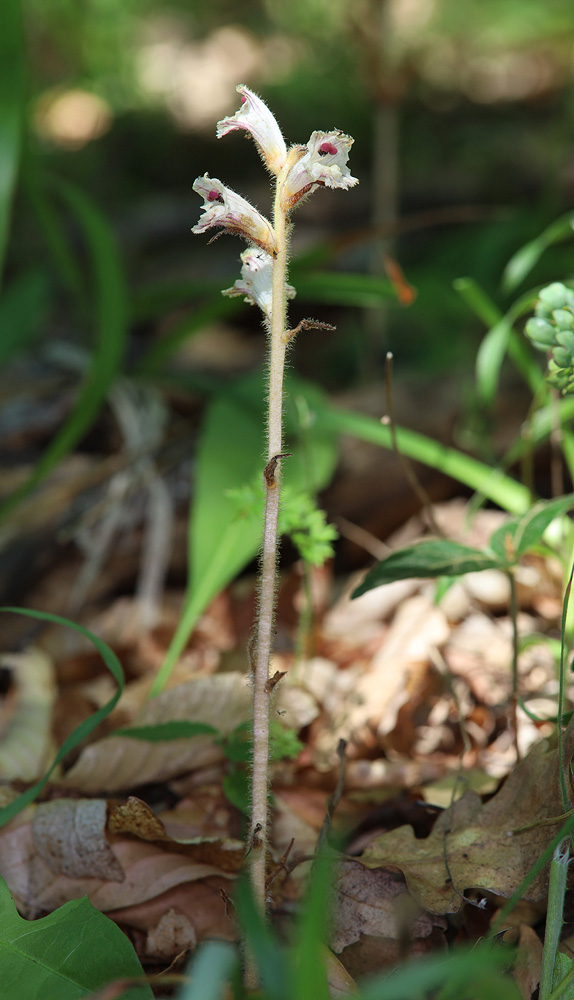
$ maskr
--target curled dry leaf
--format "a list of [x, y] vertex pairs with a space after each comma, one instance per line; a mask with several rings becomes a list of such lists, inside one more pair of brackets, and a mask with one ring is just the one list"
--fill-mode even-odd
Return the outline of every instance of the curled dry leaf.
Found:
[[148, 931], [146, 942], [146, 952], [148, 956], [167, 961], [171, 960], [172, 956], [193, 948], [197, 943], [197, 937], [195, 929], [186, 915], [178, 912], [170, 907], [162, 916], [156, 926]]
[[167, 850], [182, 854], [200, 863], [213, 866], [224, 872], [237, 873], [242, 866], [245, 848], [242, 841], [212, 837], [197, 837], [190, 839], [180, 839], [169, 836], [162, 822], [142, 800], [132, 796], [123, 804], [112, 807], [108, 823], [109, 832], [116, 834], [130, 833], [142, 840], [160, 844]]
[[[429, 837], [417, 840], [411, 826], [404, 826], [376, 838], [360, 858], [366, 867], [398, 869], [405, 875], [410, 892], [422, 908], [433, 913], [457, 912], [463, 904], [462, 894], [470, 889], [484, 889], [505, 897], [510, 896], [541, 854], [563, 821], [559, 819], [553, 824], [547, 824], [549, 819], [561, 816], [563, 809], [560, 795], [558, 750], [554, 739], [541, 741], [514, 769], [497, 794], [484, 805], [476, 793], [469, 791], [439, 817]], [[525, 891], [524, 898], [536, 902], [546, 898], [548, 872], [544, 869]], [[574, 718], [564, 732], [564, 758], [567, 780], [574, 751]]]
[[36, 809], [32, 825], [34, 845], [39, 856], [53, 873], [74, 877], [102, 878], [114, 881], [124, 881], [124, 872], [106, 838], [106, 800], [76, 800], [62, 799], [40, 804]]
[[[56, 873], [38, 851], [33, 828], [34, 808], [30, 807], [17, 820], [0, 831], [0, 869], [12, 893], [27, 913], [32, 914], [40, 910], [51, 911], [69, 900], [87, 895], [94, 906], [104, 912], [148, 903], [179, 885], [192, 883], [214, 876], [225, 882], [231, 877], [215, 865], [196, 861], [193, 857], [186, 856], [185, 846], [178, 850], [174, 846], [138, 840], [132, 837], [113, 838], [110, 847], [125, 878], [121, 881], [87, 875]], [[156, 924], [165, 908], [155, 915]]]

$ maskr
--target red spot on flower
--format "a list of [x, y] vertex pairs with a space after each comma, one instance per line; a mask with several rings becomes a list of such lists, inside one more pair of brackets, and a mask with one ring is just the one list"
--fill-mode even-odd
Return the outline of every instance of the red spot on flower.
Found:
[[319, 149], [319, 153], [323, 155], [336, 155], [338, 152], [337, 147], [333, 144], [327, 141], [325, 141], [320, 145]]
[[213, 189], [209, 191], [206, 197], [208, 201], [212, 202], [221, 200], [221, 197], [218, 191]]
[[241, 103], [243, 104], [247, 103], [247, 99], [244, 94], [243, 96], [242, 94], [241, 99]]

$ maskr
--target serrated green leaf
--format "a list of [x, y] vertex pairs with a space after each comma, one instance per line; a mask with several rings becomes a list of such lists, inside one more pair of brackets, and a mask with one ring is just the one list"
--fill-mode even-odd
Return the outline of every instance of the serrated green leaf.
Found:
[[398, 580], [414, 578], [434, 578], [442, 576], [459, 576], [469, 572], [475, 572], [500, 566], [500, 560], [485, 552], [445, 539], [432, 539], [423, 541], [396, 551], [374, 566], [369, 572], [362, 583], [352, 594], [352, 598], [358, 597], [370, 590], [383, 584]]
[[138, 727], [126, 727], [114, 731], [112, 735], [124, 737], [149, 742], [162, 742], [185, 738], [192, 738], [198, 735], [217, 735], [218, 732], [216, 728], [206, 723], [190, 722], [183, 720], [173, 720], [168, 722]]
[[518, 561], [542, 536], [553, 520], [561, 516], [574, 507], [574, 493], [551, 501], [539, 501], [525, 514], [520, 517], [510, 519], [492, 534], [489, 544], [491, 549], [504, 563], [512, 563]]
[[[5, 882], [0, 878], [0, 962], [3, 1000], [80, 1000], [118, 979], [142, 977], [144, 973], [132, 945], [115, 923], [92, 906], [86, 897], [66, 903], [49, 915], [34, 921], [26, 920], [19, 915]], [[123, 992], [124, 1000], [154, 1000], [149, 986], [144, 983]]]

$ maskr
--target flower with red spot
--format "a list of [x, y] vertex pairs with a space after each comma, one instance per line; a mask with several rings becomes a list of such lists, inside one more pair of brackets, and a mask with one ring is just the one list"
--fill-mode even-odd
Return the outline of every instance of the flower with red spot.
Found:
[[284, 165], [287, 155], [286, 144], [276, 119], [261, 99], [244, 85], [239, 85], [236, 89], [242, 96], [242, 105], [235, 115], [221, 120], [217, 126], [217, 137], [221, 138], [233, 130], [245, 130], [251, 134], [257, 145], [264, 161], [274, 174], [278, 174]]
[[[249, 248], [241, 254], [242, 267], [241, 272], [241, 278], [237, 279], [232, 287], [224, 290], [222, 294], [233, 297], [243, 295], [246, 301], [259, 306], [269, 322], [271, 321], [272, 293], [272, 277], [273, 265], [272, 258], [264, 251], [258, 248]], [[293, 298], [296, 294], [295, 290], [290, 284], [286, 284], [286, 298]]]
[[358, 183], [358, 179], [352, 176], [347, 165], [348, 158], [353, 139], [338, 130], [329, 132], [315, 131], [306, 146], [293, 147], [289, 155], [293, 163], [283, 183], [282, 197], [285, 207], [292, 208], [303, 197], [319, 186], [347, 189]]
[[276, 252], [275, 237], [273, 229], [268, 220], [243, 198], [220, 181], [205, 174], [194, 181], [193, 189], [204, 198], [203, 212], [196, 226], [191, 230], [195, 233], [202, 233], [212, 227], [221, 227], [224, 231], [239, 235], [272, 255]]

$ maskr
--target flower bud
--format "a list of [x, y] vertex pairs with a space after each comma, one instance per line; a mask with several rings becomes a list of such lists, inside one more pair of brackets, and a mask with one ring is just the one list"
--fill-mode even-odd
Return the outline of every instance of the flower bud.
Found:
[[351, 176], [347, 163], [351, 145], [355, 140], [337, 130], [330, 132], [314, 131], [306, 146], [293, 147], [288, 155], [294, 161], [283, 183], [282, 196], [284, 207], [288, 209], [294, 207], [299, 200], [318, 186], [347, 189], [358, 183], [358, 179]]
[[562, 308], [568, 304], [569, 296], [569, 291], [563, 283], [559, 282], [554, 282], [542, 289], [538, 295], [542, 303], [553, 310]]
[[242, 96], [242, 106], [234, 116], [221, 120], [217, 126], [217, 137], [220, 138], [232, 131], [244, 129], [252, 135], [258, 147], [264, 161], [273, 174], [278, 174], [284, 165], [287, 155], [286, 144], [276, 119], [261, 99], [244, 85], [240, 85], [235, 88]]
[[274, 232], [268, 220], [238, 194], [227, 187], [220, 180], [205, 175], [194, 180], [193, 189], [204, 198], [203, 212], [196, 226], [191, 230], [195, 233], [202, 233], [213, 227], [221, 227], [227, 232], [239, 235], [272, 255], [276, 252]]
[[533, 317], [526, 322], [525, 331], [527, 335], [538, 349], [546, 350], [555, 344], [555, 329], [550, 323], [543, 319]]

